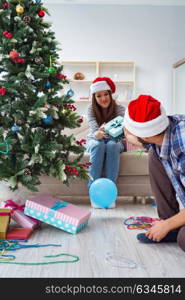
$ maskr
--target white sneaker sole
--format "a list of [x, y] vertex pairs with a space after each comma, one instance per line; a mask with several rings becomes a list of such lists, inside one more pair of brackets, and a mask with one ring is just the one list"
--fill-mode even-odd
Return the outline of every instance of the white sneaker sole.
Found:
[[[103, 208], [99, 206], [98, 206], [95, 204], [91, 202], [91, 207], [97, 209], [106, 209], [104, 208]], [[107, 208], [108, 209], [115, 208], [116, 206], [115, 201], [112, 205]]]

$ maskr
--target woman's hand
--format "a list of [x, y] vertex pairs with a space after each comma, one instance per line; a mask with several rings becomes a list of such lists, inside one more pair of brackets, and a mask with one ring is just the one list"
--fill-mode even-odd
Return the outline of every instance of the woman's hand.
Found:
[[100, 129], [96, 131], [95, 134], [94, 134], [97, 139], [107, 138], [108, 136], [105, 132], [104, 130]]
[[95, 132], [95, 137], [98, 139], [107, 138], [108, 136], [105, 132], [104, 127], [105, 123], [103, 123], [99, 129]]

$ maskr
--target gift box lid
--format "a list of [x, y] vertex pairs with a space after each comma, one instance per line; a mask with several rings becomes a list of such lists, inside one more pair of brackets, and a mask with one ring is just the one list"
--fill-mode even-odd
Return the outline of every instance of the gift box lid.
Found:
[[123, 128], [122, 124], [124, 119], [122, 116], [118, 116], [116, 117], [107, 123], [106, 123], [104, 127], [106, 131], [110, 130], [112, 128], [116, 128], [116, 126], [120, 126], [118, 127], [122, 126]]
[[71, 203], [60, 200], [48, 195], [39, 195], [39, 196], [26, 200], [25, 207], [29, 207], [46, 214], [50, 214], [54, 217], [62, 220], [77, 226], [81, 224], [90, 217], [91, 213], [92, 212], [90, 212], [84, 208], [71, 204]]

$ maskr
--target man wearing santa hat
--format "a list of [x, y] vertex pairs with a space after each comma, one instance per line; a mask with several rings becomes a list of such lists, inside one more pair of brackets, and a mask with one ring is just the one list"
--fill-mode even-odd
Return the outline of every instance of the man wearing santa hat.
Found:
[[[158, 214], [161, 220], [157, 222], [144, 234], [138, 234], [137, 237], [139, 241], [146, 243], [177, 242], [183, 251], [185, 251], [185, 165], [185, 115], [177, 115], [167, 116], [163, 107], [159, 101], [148, 95], [140, 95], [137, 99], [130, 102], [125, 112], [124, 127], [126, 139], [133, 144], [143, 146], [149, 149], [149, 170], [151, 186], [157, 205]], [[179, 208], [179, 201], [182, 205], [182, 209]]]

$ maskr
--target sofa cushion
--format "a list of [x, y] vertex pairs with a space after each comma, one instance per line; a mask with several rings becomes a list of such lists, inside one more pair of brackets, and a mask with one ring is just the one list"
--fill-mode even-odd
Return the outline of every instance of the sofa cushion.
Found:
[[[122, 152], [120, 155], [120, 165], [119, 174], [120, 176], [125, 175], [131, 175], [135, 176], [140, 175], [147, 175], [149, 174], [148, 169], [148, 153], [144, 153], [140, 154], [132, 152]], [[89, 160], [89, 153], [85, 152], [83, 157], [82, 159], [82, 163], [88, 162]], [[70, 156], [70, 160], [74, 160], [76, 157], [76, 155], [72, 154]]]
[[149, 175], [148, 166], [148, 153], [143, 153], [141, 154], [129, 152], [122, 152], [120, 158], [120, 166], [119, 175], [131, 175], [135, 176], [140, 175]]

